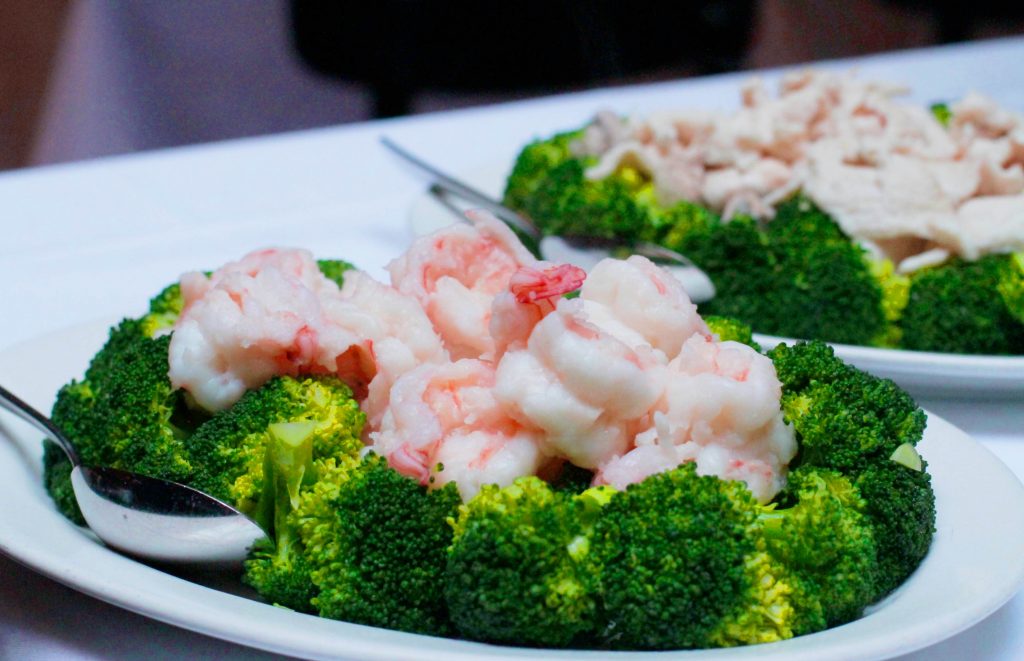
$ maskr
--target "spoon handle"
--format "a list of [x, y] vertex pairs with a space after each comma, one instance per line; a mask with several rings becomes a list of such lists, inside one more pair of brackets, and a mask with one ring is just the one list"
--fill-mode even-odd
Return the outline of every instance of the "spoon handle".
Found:
[[68, 438], [45, 416], [2, 386], [0, 386], [0, 408], [7, 410], [38, 429], [56, 442], [67, 455], [73, 466], [79, 466], [81, 462], [80, 456]]
[[533, 222], [520, 214], [465, 183], [458, 180], [412, 154], [388, 138], [382, 136], [380, 140], [381, 144], [398, 156], [432, 177], [434, 181], [433, 185], [464, 200], [480, 207], [492, 213], [500, 219], [535, 240], [540, 240], [541, 234]]

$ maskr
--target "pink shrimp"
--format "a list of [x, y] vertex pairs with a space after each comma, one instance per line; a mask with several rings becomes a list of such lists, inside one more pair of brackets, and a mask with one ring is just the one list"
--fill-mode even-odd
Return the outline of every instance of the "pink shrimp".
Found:
[[510, 277], [522, 266], [534, 267], [539, 263], [522, 245], [507, 226], [488, 213], [472, 212], [468, 215], [474, 225], [455, 225], [417, 240], [404, 255], [391, 262], [388, 266], [393, 286], [403, 293], [413, 296], [424, 309], [453, 359], [479, 357], [493, 351], [493, 342], [488, 331], [493, 297], [507, 288]]
[[[233, 404], [246, 390], [260, 385], [273, 376], [337, 372], [341, 356], [354, 381], [370, 381], [366, 369], [372, 369], [370, 347], [365, 338], [332, 327], [323, 316], [323, 301], [339, 296], [338, 286], [321, 274], [311, 255], [304, 250], [263, 250], [223, 267], [207, 278], [199, 274], [187, 274], [183, 279], [185, 309], [174, 328], [169, 353], [169, 376], [174, 386], [187, 389], [201, 406], [214, 412]], [[325, 351], [329, 339], [334, 348]]]
[[386, 457], [396, 470], [434, 488], [455, 481], [464, 499], [472, 498], [481, 485], [488, 483], [509, 484], [517, 477], [534, 474], [543, 461], [536, 435], [509, 417], [495, 399], [493, 392], [495, 373], [491, 363], [473, 359], [464, 359], [451, 363], [421, 366], [401, 376], [392, 387], [389, 403], [383, 414], [380, 429], [370, 434], [373, 450]]
[[514, 347], [503, 355], [497, 367], [495, 397], [520, 423], [541, 431], [545, 452], [552, 456], [565, 458], [582, 467], [595, 468], [612, 456], [625, 452], [641, 420], [661, 396], [665, 367], [648, 345], [632, 348], [588, 321], [582, 301], [562, 299], [555, 310], [537, 323], [524, 346]]
[[448, 359], [439, 339], [416, 301], [358, 271], [348, 272], [343, 290], [322, 274], [307, 250], [262, 250], [223, 267], [209, 277], [187, 273], [182, 280], [186, 307], [177, 323], [171, 341], [169, 375], [175, 386], [187, 389], [201, 406], [213, 412], [228, 407], [246, 391], [277, 375], [336, 374], [348, 384], [368, 408], [372, 424], [379, 422], [379, 411], [386, 403], [389, 386], [400, 374], [424, 362], [442, 362]]
[[760, 501], [767, 502], [784, 484], [785, 468], [796, 453], [796, 443], [792, 428], [784, 423], [780, 407], [781, 387], [770, 359], [742, 344], [734, 342], [715, 342], [709, 337], [694, 334], [683, 346], [678, 356], [671, 362], [663, 399], [652, 417], [653, 425], [636, 436], [634, 449], [603, 464], [596, 480], [618, 486], [641, 480], [649, 474], [674, 467], [683, 461], [696, 461], [699, 474], [744, 481]]
[[522, 267], [511, 276], [507, 290], [498, 294], [494, 299], [489, 327], [494, 343], [494, 354], [487, 357], [496, 361], [513, 345], [520, 346], [524, 345], [533, 329], [540, 320], [555, 309], [558, 297], [578, 289], [586, 277], [586, 272], [579, 268], [568, 264], [542, 268]]
[[641, 256], [631, 256], [627, 260], [605, 259], [598, 263], [591, 271], [582, 287], [580, 297], [583, 301], [587, 319], [593, 324], [632, 347], [648, 344], [668, 359], [675, 357], [684, 341], [695, 333], [707, 335], [709, 331], [681, 284], [667, 271]]

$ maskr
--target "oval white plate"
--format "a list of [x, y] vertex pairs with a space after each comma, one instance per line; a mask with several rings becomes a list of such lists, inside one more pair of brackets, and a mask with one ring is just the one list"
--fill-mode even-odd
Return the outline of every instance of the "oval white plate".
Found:
[[[119, 555], [100, 545], [89, 533], [70, 524], [56, 512], [39, 482], [40, 435], [6, 413], [0, 420], [0, 503], [5, 503], [0, 521], [0, 551], [68, 586], [146, 616], [206, 634], [279, 653], [316, 658], [405, 659], [496, 659], [599, 658], [605, 653], [511, 648], [413, 635], [328, 620], [279, 609], [211, 587], [235, 590], [230, 577], [198, 584]], [[858, 621], [827, 631], [774, 644], [735, 649], [667, 653], [658, 657], [692, 660], [728, 658], [768, 660], [879, 659], [913, 651], [953, 635], [986, 617], [1009, 599], [1024, 580], [1024, 488], [1010, 470], [984, 448], [938, 417], [932, 417], [920, 450], [930, 463], [937, 498], [938, 530], [929, 556], [905, 585]], [[39, 408], [48, 409], [59, 385], [81, 374], [91, 356], [104, 340], [109, 321], [57, 332], [0, 352], [0, 381]], [[982, 512], [992, 512], [992, 503], [999, 503], [1000, 525], [996, 528]], [[623, 653], [619, 659], [650, 658], [648, 653]]]
[[[864, 370], [895, 381], [917, 398], [926, 400], [965, 400], [1024, 400], [1024, 357], [980, 356], [874, 348], [852, 345], [834, 344], [838, 356]], [[409, 224], [414, 234], [421, 235], [451, 224], [456, 220], [451, 212], [426, 192], [414, 201], [409, 214]], [[464, 181], [499, 200], [510, 167], [496, 164], [489, 165], [461, 176]], [[756, 334], [757, 341], [767, 348], [782, 342], [793, 343], [793, 339]], [[1024, 405], [1020, 413], [1024, 417]]]

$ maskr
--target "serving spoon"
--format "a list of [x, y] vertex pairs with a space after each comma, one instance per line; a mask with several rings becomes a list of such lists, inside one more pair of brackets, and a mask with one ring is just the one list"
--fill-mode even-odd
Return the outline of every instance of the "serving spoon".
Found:
[[644, 256], [663, 264], [681, 283], [692, 301], [696, 303], [706, 302], [715, 296], [715, 288], [708, 275], [682, 254], [649, 242], [627, 244], [591, 237], [567, 237], [543, 234], [533, 221], [476, 189], [433, 166], [383, 135], [380, 139], [383, 146], [431, 178], [429, 193], [462, 222], [466, 222], [464, 210], [452, 202], [451, 197], [462, 200], [473, 206], [485, 209], [514, 229], [534, 241], [543, 259], [557, 263], [571, 263], [588, 271], [601, 260], [613, 255], [624, 248], [630, 253]]
[[233, 507], [200, 491], [181, 484], [113, 468], [85, 466], [71, 441], [45, 416], [0, 385], [0, 407], [29, 423], [55, 441], [72, 463], [71, 482], [78, 505], [88, 525], [99, 538], [111, 548], [136, 557], [161, 562], [223, 567], [236, 565], [244, 560], [253, 544], [267, 535], [257, 524]]

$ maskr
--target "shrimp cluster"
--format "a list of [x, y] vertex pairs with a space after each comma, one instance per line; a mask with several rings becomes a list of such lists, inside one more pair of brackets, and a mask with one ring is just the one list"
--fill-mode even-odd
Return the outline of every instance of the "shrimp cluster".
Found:
[[716, 341], [677, 279], [643, 257], [603, 260], [590, 271], [541, 261], [528, 252], [508, 228], [487, 213], [470, 214], [472, 224], [454, 226], [420, 239], [389, 265], [391, 284], [380, 283], [359, 271], [349, 271], [341, 288], [321, 274], [311, 256], [303, 250], [258, 251], [207, 276], [193, 272], [181, 280], [186, 303], [171, 340], [170, 371], [172, 382], [208, 410], [221, 410], [276, 374], [335, 374], [351, 386], [367, 414], [366, 445], [401, 473], [433, 488], [454, 482], [466, 500], [486, 484], [508, 485], [518, 477], [548, 473], [567, 461], [594, 472], [595, 482], [620, 488], [685, 462], [695, 462], [699, 473], [744, 481], [759, 500], [768, 501], [784, 484], [786, 467], [796, 453], [796, 440], [780, 411], [781, 387], [770, 360], [743, 344]]

